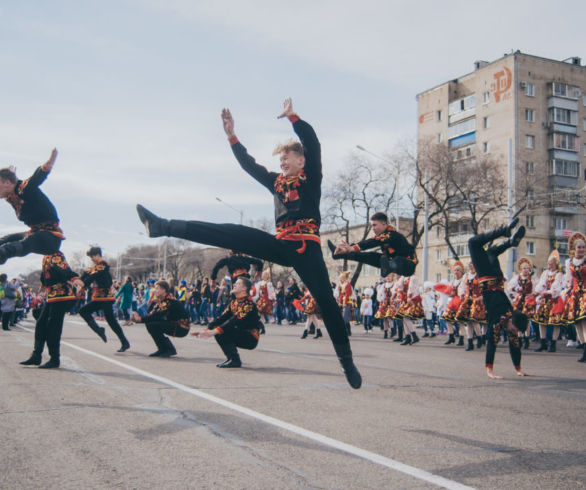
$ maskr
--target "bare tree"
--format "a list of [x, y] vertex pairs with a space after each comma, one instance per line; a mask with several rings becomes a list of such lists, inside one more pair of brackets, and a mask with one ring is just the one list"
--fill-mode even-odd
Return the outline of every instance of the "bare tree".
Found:
[[[362, 225], [361, 241], [366, 238], [370, 230], [370, 215], [377, 211], [388, 212], [394, 202], [397, 195], [397, 181], [382, 162], [355, 154], [350, 154], [343, 167], [334, 177], [330, 184], [324, 188], [323, 197], [324, 210], [323, 215], [324, 224], [329, 225], [340, 232], [346, 241], [349, 241], [349, 230], [352, 225]], [[361, 272], [362, 264], [358, 263], [350, 282], [354, 286]], [[346, 261], [343, 268], [347, 267]]]

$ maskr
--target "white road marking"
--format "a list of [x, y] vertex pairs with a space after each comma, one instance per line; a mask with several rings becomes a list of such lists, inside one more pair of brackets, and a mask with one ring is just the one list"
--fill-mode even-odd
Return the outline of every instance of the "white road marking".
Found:
[[[215, 396], [132, 366], [68, 342], [63, 341], [60, 343], [73, 349], [153, 380], [205, 400], [250, 417], [265, 423], [293, 433], [316, 442], [374, 463], [450, 490], [470, 490], [474, 488], [457, 482], [383, 456], [303, 428], [244, 407]], [[18, 326], [24, 330], [31, 333], [35, 331], [22, 326]]]

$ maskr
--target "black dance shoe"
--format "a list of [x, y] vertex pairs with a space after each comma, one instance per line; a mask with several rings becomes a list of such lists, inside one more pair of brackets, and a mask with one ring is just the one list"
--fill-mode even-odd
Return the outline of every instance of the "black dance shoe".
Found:
[[307, 338], [308, 334], [308, 330], [306, 328], [303, 332], [302, 336], [299, 338], [303, 339]]
[[505, 234], [505, 236], [510, 237], [513, 229], [518, 225], [519, 221], [519, 217], [515, 217], [509, 224], [507, 227], [508, 229], [508, 234]]
[[101, 327], [99, 327], [99, 328], [96, 332], [98, 336], [102, 339], [104, 343], [107, 343], [107, 338], [105, 332], [105, 328]]
[[323, 337], [323, 335], [321, 329], [317, 329], [316, 335], [312, 338], [316, 339], [322, 337]]
[[49, 361], [44, 364], [41, 365], [37, 368], [42, 369], [50, 369], [59, 368], [60, 366], [60, 360], [58, 359], [51, 358]]
[[168, 236], [169, 228], [170, 225], [168, 220], [159, 217], [154, 214], [138, 203], [136, 207], [139, 218], [144, 225], [146, 229], [147, 233], [149, 237], [153, 237]]
[[30, 358], [26, 360], [19, 363], [19, 364], [24, 365], [40, 365], [42, 361], [42, 355], [40, 354], [33, 353], [30, 357]]
[[124, 352], [130, 348], [130, 343], [127, 341], [123, 342], [122, 343], [122, 344], [120, 348], [119, 348], [117, 352]]
[[241, 360], [238, 358], [231, 358], [233, 359], [228, 359], [224, 362], [222, 363], [217, 365], [217, 367], [222, 368], [240, 368], [242, 365]]
[[511, 243], [513, 247], [518, 247], [518, 246], [525, 235], [526, 230], [524, 226], [521, 226], [515, 233], [511, 239]]

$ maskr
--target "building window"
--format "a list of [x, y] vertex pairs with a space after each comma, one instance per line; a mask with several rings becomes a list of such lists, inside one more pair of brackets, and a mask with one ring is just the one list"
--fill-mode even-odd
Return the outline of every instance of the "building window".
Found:
[[[488, 129], [490, 126], [490, 121], [489, 117], [484, 117], [483, 120], [483, 127], [484, 129]], [[586, 125], [586, 118], [585, 120], [585, 127]]]
[[[487, 91], [483, 93], [483, 103], [489, 103], [490, 97], [490, 92]], [[585, 104], [586, 106], [586, 103]]]
[[437, 136], [437, 143], [442, 143], [443, 139], [443, 137], [442, 133], [438, 133]]
[[441, 280], [441, 273], [436, 273], [436, 281], [434, 282], [438, 283], [441, 282], [442, 278]]
[[586, 156], [586, 143], [584, 143], [583, 148], [583, 155]]
[[535, 136], [533, 135], [526, 135], [526, 148], [530, 149], [534, 149], [535, 145]]
[[526, 244], [526, 255], [535, 255], [535, 251], [534, 242], [530, 241], [527, 241]]
[[535, 198], [535, 194], [533, 189], [528, 189], [527, 192], [527, 200], [531, 202], [532, 200], [533, 202]]
[[476, 131], [476, 119], [473, 118], [453, 125], [448, 128], [448, 138], [450, 139], [466, 134]]
[[582, 99], [583, 101], [583, 106], [586, 107], [586, 94], [584, 94]]
[[534, 169], [534, 162], [526, 162], [526, 170], [528, 175], [533, 175], [535, 174]]
[[586, 118], [584, 118], [583, 121], [583, 131], [586, 131]]
[[579, 87], [559, 82], [553, 82], [551, 85], [551, 94], [554, 96], [568, 98], [577, 100], [579, 99], [580, 91]]
[[565, 124], [577, 125], [577, 120], [578, 115], [577, 111], [573, 111], [557, 107], [549, 108], [549, 122], [553, 122]]
[[534, 85], [530, 83], [527, 83], [525, 89], [525, 95], [527, 96], [531, 96], [531, 97], [535, 96], [535, 94]]
[[483, 142], [483, 153], [487, 154], [488, 153], [490, 152], [490, 143], [488, 142]]
[[437, 249], [439, 250], [436, 250], [436, 261], [441, 261], [441, 249]]
[[534, 216], [532, 215], [526, 215], [526, 227], [529, 228], [534, 228]]
[[535, 110], [533, 109], [525, 109], [525, 120], [528, 122], [535, 122]]
[[442, 111], [440, 110], [439, 109], [436, 113], [437, 117], [437, 122], [442, 121]]
[[560, 231], [567, 229], [567, 219], [565, 218], [560, 217], [556, 217], [555, 216], [554, 221], [555, 230]]
[[554, 159], [549, 162], [549, 175], [558, 175], [577, 178], [579, 170], [579, 166], [578, 162], [559, 159]]
[[550, 136], [550, 144], [555, 148], [569, 150], [577, 151], [577, 140], [576, 135], [565, 133], [555, 133]]

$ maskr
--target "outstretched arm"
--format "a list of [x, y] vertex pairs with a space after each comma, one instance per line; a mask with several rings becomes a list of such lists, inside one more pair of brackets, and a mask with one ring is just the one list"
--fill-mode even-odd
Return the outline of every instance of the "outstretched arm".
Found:
[[225, 108], [222, 111], [221, 116], [224, 130], [227, 136], [233, 152], [241, 167], [255, 179], [274, 194], [273, 186], [274, 182], [278, 174], [268, 171], [264, 166], [257, 164], [254, 158], [248, 154], [246, 149], [239, 141], [234, 132], [234, 121], [229, 109]]
[[46, 162], [40, 167], [42, 168], [44, 172], [49, 173], [52, 169], [56, 160], [58, 153], [57, 149], [55, 148], [54, 148], [51, 153], [50, 157], [47, 162]]

